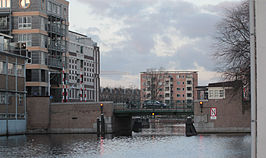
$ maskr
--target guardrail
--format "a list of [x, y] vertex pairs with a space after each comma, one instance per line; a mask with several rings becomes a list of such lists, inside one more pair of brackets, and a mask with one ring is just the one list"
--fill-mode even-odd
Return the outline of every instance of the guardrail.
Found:
[[[7, 113], [9, 114], [4, 113], [0, 113], [0, 120], [7, 120], [5, 119], [11, 120], [15, 120], [16, 118], [16, 114], [14, 113]], [[25, 114], [24, 113], [22, 114], [18, 113], [17, 115], [17, 119], [25, 119]]]

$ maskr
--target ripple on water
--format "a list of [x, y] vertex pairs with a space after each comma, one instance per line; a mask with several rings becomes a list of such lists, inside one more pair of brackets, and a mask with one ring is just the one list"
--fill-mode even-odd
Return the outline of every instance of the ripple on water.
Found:
[[173, 158], [249, 158], [251, 153], [250, 149], [251, 139], [250, 135], [201, 135], [193, 137], [188, 137], [172, 135], [135, 135], [132, 137], [116, 137], [108, 139], [99, 139], [94, 135], [78, 134], [74, 135], [68, 134], [62, 135], [42, 135], [22, 136], [0, 137], [0, 157], [6, 157], [10, 158], [21, 157], [38, 157], [43, 158], [56, 157], [95, 158]]

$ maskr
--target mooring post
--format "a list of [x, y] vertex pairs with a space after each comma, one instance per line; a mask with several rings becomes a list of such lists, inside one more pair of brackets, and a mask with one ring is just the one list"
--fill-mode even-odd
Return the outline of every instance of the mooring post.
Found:
[[97, 121], [97, 137], [100, 137], [100, 118], [98, 116]]
[[105, 134], [105, 123], [103, 109], [103, 105], [101, 102], [100, 106], [101, 114], [101, 136], [104, 136]]

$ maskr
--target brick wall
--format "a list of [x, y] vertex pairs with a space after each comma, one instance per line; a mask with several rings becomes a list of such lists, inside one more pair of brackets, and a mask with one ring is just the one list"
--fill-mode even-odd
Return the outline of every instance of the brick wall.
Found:
[[[49, 97], [27, 97], [28, 112], [28, 125], [27, 123], [28, 132], [37, 133], [43, 132], [52, 133], [97, 133], [97, 119], [100, 115], [100, 103], [87, 103], [83, 102], [79, 103], [51, 103], [49, 109]], [[107, 132], [112, 133], [112, 124], [113, 106], [112, 102], [104, 102], [104, 112], [106, 127]]]
[[49, 97], [27, 97], [27, 130], [30, 131], [36, 131], [34, 130], [41, 131], [47, 131], [49, 126]]
[[[233, 93], [233, 89], [226, 89], [225, 94], [225, 99], [210, 99], [207, 101], [203, 101], [203, 109], [201, 114], [201, 112], [199, 102], [196, 102], [194, 106], [194, 116], [195, 126], [198, 132], [250, 132], [251, 117], [251, 113], [250, 104], [248, 103], [244, 103], [242, 100], [242, 93], [240, 89], [237, 93]], [[217, 109], [217, 119], [215, 120], [210, 119], [210, 111], [211, 107], [216, 107]]]
[[[97, 131], [97, 118], [100, 117], [100, 103], [53, 103], [55, 104], [51, 104], [51, 122], [50, 131], [53, 133], [96, 133]], [[113, 109], [113, 105], [111, 102], [107, 103], [108, 102], [104, 103], [104, 114], [105, 118], [106, 128], [108, 132], [112, 132], [112, 121]]]

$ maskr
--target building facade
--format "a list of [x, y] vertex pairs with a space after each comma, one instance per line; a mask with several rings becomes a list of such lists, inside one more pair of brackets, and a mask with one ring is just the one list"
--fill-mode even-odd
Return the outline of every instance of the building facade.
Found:
[[0, 32], [14, 36], [12, 42], [18, 42], [25, 43], [31, 59], [26, 65], [27, 83], [26, 81], [27, 95], [32, 96], [53, 96], [54, 100], [58, 100], [61, 101], [62, 87], [61, 81], [62, 69], [66, 66], [67, 40], [68, 27], [69, 23], [68, 18], [68, 14], [69, 2], [64, 0], [0, 0]]
[[19, 47], [11, 47], [9, 42], [12, 37], [0, 33], [0, 82], [1, 80], [0, 89], [0, 135], [19, 134], [24, 134], [26, 130], [26, 87], [25, 83], [26, 83], [25, 71], [27, 55], [26, 49], [23, 49]]
[[[221, 133], [230, 132], [250, 132], [251, 118], [251, 113], [250, 102], [244, 99], [242, 83], [241, 81], [228, 81], [230, 82], [225, 82], [211, 83], [207, 86], [203, 87], [197, 87], [198, 91], [202, 91], [201, 95], [198, 100], [194, 106], [194, 117], [195, 127], [197, 132], [204, 133], [210, 133], [223, 132]], [[199, 104], [201, 101], [202, 105]]]
[[196, 87], [198, 84], [198, 73], [195, 71], [146, 71], [148, 72], [143, 72], [140, 74], [141, 80], [141, 102], [145, 101], [146, 100], [156, 100], [160, 101], [169, 105], [176, 105], [191, 104], [197, 97]]
[[90, 38], [85, 35], [71, 31], [69, 31], [69, 42], [68, 47], [69, 52], [67, 56], [68, 58], [68, 76], [69, 86], [68, 93], [67, 97], [69, 101], [86, 101], [95, 102], [99, 101], [100, 81], [99, 75], [100, 73], [100, 53], [99, 48], [95, 42]]

